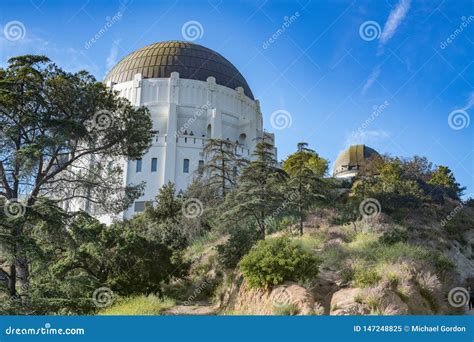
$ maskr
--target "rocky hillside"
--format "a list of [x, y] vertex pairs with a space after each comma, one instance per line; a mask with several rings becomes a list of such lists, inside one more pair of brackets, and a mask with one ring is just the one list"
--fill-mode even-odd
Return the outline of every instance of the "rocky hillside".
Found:
[[[474, 210], [470, 207], [464, 207], [446, 220], [442, 219], [458, 207], [459, 203], [453, 202], [440, 207], [425, 207], [392, 215], [380, 214], [376, 216], [341, 225], [336, 224], [338, 213], [333, 209], [322, 209], [309, 216], [305, 223], [304, 236], [293, 234], [291, 227], [267, 236], [269, 240], [283, 235], [288, 236], [305, 250], [315, 255], [320, 262], [318, 275], [310, 279], [288, 279], [282, 284], [265, 289], [251, 287], [238, 268], [224, 271], [217, 261], [216, 245], [221, 244], [226, 238], [202, 244], [189, 251], [189, 256], [193, 261], [194, 281], [190, 281], [185, 295], [181, 294], [182, 314], [186, 314], [186, 304], [199, 312], [199, 300], [204, 300], [214, 314], [289, 315], [365, 315], [369, 314], [402, 315], [463, 314], [463, 309], [454, 307], [448, 303], [448, 292], [455, 287], [466, 286], [474, 282]], [[196, 295], [197, 284], [201, 284], [202, 289]]]

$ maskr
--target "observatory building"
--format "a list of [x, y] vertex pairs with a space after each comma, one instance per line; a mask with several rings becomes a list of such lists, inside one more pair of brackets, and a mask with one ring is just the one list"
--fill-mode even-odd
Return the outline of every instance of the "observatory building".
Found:
[[352, 145], [347, 149], [340, 153], [338, 157], [335, 162], [333, 170], [333, 175], [335, 178], [350, 179], [356, 176], [361, 168], [366, 165], [367, 161], [372, 158], [376, 157], [380, 157], [377, 151], [365, 145]]
[[207, 139], [213, 138], [238, 142], [237, 153], [250, 159], [258, 138], [264, 137], [274, 146], [274, 135], [264, 132], [262, 116], [258, 100], [256, 100], [247, 82], [234, 65], [218, 53], [205, 47], [193, 43], [177, 41], [169, 41], [149, 45], [132, 52], [111, 69], [105, 79], [105, 84], [136, 106], [148, 107], [153, 123], [154, 136], [150, 150], [139, 160], [124, 161], [124, 182], [128, 184], [146, 182], [144, 194], [127, 210], [123, 213], [123, 219], [143, 210], [147, 201], [153, 201], [160, 188], [168, 182], [173, 182], [178, 190], [183, 190], [190, 184], [198, 169], [204, 162], [203, 148]]

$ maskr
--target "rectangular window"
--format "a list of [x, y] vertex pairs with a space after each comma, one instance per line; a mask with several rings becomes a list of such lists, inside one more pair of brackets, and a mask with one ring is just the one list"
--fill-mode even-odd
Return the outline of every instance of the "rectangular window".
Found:
[[198, 171], [200, 175], [201, 173], [202, 175], [204, 166], [204, 162], [203, 160], [199, 160], [198, 165]]
[[136, 159], [136, 171], [137, 173], [142, 171], [142, 159], [138, 159], [137, 161]]
[[143, 212], [145, 208], [145, 201], [136, 201], [134, 207], [134, 211], [137, 212]]
[[151, 172], [156, 172], [157, 170], [157, 158], [152, 158], [151, 163]]
[[189, 173], [189, 159], [184, 159], [183, 164], [183, 173]]

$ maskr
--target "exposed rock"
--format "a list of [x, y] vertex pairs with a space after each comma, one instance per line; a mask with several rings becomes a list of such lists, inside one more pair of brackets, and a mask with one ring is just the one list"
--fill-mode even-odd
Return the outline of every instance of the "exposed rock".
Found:
[[276, 286], [269, 290], [261, 289], [251, 289], [244, 280], [239, 287], [237, 293], [232, 293], [232, 289], [227, 295], [227, 301], [226, 310], [235, 312], [239, 314], [250, 315], [274, 315], [279, 309], [291, 306], [298, 315], [311, 315], [316, 313], [322, 314], [321, 306], [315, 302], [313, 295], [305, 288], [295, 283], [288, 282], [280, 286]]
[[367, 289], [355, 288], [349, 288], [345, 289], [341, 289], [332, 296], [330, 315], [363, 315], [372, 314], [395, 315], [405, 315], [409, 312], [408, 307], [395, 293], [387, 289], [379, 288], [371, 288]]

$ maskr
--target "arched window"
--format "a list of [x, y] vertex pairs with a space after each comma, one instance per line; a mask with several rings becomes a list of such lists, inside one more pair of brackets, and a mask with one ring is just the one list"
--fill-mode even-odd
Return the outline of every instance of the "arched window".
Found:
[[184, 159], [183, 162], [183, 173], [189, 173], [189, 159]]
[[239, 144], [244, 145], [245, 145], [247, 136], [245, 135], [247, 134], [243, 133], [241, 134], [240, 135], [238, 141]]

